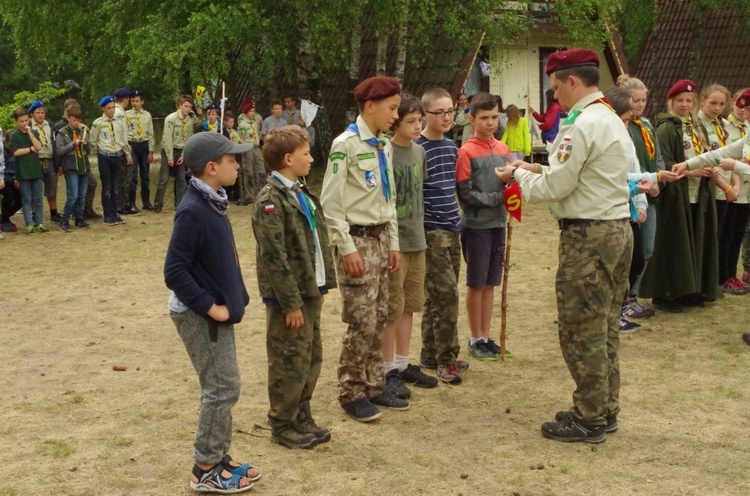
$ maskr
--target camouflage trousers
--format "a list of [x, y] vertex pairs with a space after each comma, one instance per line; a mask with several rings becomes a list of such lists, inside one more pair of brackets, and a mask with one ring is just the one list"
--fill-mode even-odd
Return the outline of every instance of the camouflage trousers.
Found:
[[323, 297], [319, 297], [312, 299], [305, 299], [302, 308], [304, 323], [302, 328], [293, 330], [286, 327], [286, 315], [280, 306], [266, 305], [266, 342], [268, 362], [268, 390], [270, 406], [268, 417], [271, 427], [276, 429], [293, 422], [297, 419], [301, 405], [310, 402], [321, 370], [322, 362], [322, 345], [320, 329], [320, 320]]
[[742, 244], [742, 263], [745, 272], [750, 272], [750, 224], [749, 222]]
[[349, 325], [342, 339], [342, 348], [338, 370], [339, 392], [338, 400], [342, 405], [364, 398], [369, 398], [379, 395], [384, 390], [384, 372], [381, 351], [381, 342], [388, 311], [388, 269], [389, 237], [387, 231], [383, 230], [377, 237], [363, 236], [352, 237], [363, 262], [365, 271], [363, 277], [354, 277], [346, 274], [343, 268], [343, 259], [336, 249], [336, 261], [342, 304], [342, 321]]
[[421, 330], [422, 344], [421, 357], [423, 361], [437, 360], [438, 364], [448, 364], [456, 362], [460, 349], [458, 338], [457, 324], [459, 309], [458, 282], [460, 271], [461, 257], [460, 234], [442, 230], [425, 230], [427, 245], [426, 253], [425, 288], [426, 297], [424, 312], [422, 317]]
[[619, 320], [622, 304], [627, 290], [633, 243], [632, 231], [627, 220], [613, 220], [571, 225], [561, 232], [559, 248], [559, 263], [556, 280], [559, 337], [562, 354], [576, 385], [571, 413], [577, 418], [591, 424], [606, 424], [606, 418], [619, 412], [620, 375], [618, 354], [619, 346]]
[[253, 149], [242, 154], [240, 176], [238, 180], [241, 190], [240, 195], [240, 199], [246, 202], [254, 202], [257, 195], [260, 190], [266, 183], [266, 170], [260, 147], [254, 145]]

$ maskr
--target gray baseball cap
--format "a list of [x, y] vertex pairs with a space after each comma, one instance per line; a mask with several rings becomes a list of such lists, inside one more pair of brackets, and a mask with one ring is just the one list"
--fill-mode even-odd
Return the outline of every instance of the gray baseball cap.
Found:
[[212, 132], [202, 132], [189, 137], [183, 150], [183, 157], [188, 169], [194, 173], [198, 173], [204, 169], [208, 162], [217, 162], [224, 154], [237, 154], [249, 151], [253, 148], [254, 144], [238, 144], [221, 134]]

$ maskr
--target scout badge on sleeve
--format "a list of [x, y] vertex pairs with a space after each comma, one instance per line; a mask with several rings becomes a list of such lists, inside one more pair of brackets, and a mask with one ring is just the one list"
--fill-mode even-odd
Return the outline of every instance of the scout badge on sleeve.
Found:
[[557, 158], [560, 163], [566, 162], [570, 155], [572, 151], [572, 145], [570, 142], [570, 136], [565, 136], [562, 142], [559, 146], [557, 153]]

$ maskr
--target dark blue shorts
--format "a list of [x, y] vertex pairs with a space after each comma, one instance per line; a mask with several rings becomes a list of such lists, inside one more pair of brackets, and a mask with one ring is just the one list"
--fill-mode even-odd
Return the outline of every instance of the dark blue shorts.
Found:
[[494, 286], [500, 286], [502, 279], [503, 265], [505, 246], [505, 228], [476, 229], [464, 227], [461, 235], [462, 251], [467, 267], [466, 286], [473, 288], [480, 288], [487, 285]]

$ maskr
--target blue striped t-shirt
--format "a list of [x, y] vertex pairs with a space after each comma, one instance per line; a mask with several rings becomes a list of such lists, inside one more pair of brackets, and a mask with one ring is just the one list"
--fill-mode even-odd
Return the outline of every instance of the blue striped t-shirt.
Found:
[[423, 183], [424, 205], [424, 229], [437, 229], [458, 232], [462, 229], [456, 195], [456, 164], [458, 149], [452, 140], [445, 138], [438, 140], [430, 140], [421, 135], [415, 142], [423, 147], [426, 153], [427, 171], [427, 177]]

